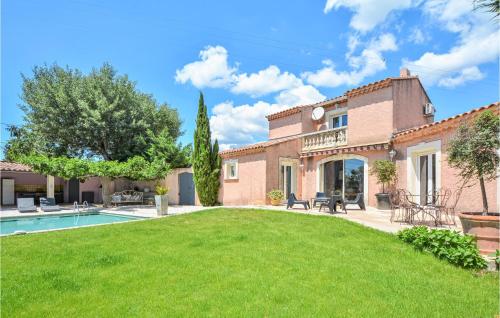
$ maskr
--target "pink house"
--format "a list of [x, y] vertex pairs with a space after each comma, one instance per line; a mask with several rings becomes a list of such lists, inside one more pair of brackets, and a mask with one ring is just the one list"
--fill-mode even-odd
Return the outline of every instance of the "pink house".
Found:
[[[402, 69], [399, 77], [392, 77], [347, 91], [341, 96], [311, 105], [298, 106], [266, 116], [269, 122], [269, 141], [220, 152], [223, 160], [220, 200], [225, 205], [268, 204], [266, 193], [273, 189], [281, 189], [285, 194], [294, 193], [301, 199], [310, 199], [318, 192], [324, 192], [329, 195], [339, 191], [346, 198], [352, 198], [361, 192], [367, 205], [376, 206], [375, 194], [382, 190], [368, 170], [376, 159], [395, 160], [398, 171], [398, 188], [404, 188], [417, 195], [444, 187], [455, 190], [461, 182], [456, 176], [457, 172], [447, 165], [446, 154], [447, 143], [460, 123], [471, 119], [484, 110], [491, 109], [498, 113], [499, 102], [434, 123], [434, 109], [428, 96], [418, 77], [412, 76], [407, 69]], [[479, 186], [475, 186], [462, 194], [457, 207], [463, 210], [482, 210]], [[497, 182], [490, 182], [487, 187], [491, 207], [497, 209]]]

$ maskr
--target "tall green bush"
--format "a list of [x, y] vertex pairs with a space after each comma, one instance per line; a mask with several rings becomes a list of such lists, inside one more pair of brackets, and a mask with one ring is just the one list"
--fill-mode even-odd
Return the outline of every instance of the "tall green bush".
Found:
[[474, 185], [476, 180], [479, 180], [482, 197], [483, 207], [483, 213], [488, 213], [488, 203], [486, 194], [485, 181], [496, 179], [498, 165], [500, 160], [497, 151], [500, 147], [499, 132], [500, 118], [491, 111], [484, 111], [470, 126], [466, 123], [462, 124], [458, 129], [455, 135], [450, 142], [447, 151], [449, 165], [459, 170], [459, 174], [470, 186]]
[[221, 159], [218, 153], [219, 151], [218, 141], [216, 139], [212, 146], [209, 120], [203, 95], [200, 91], [198, 111], [196, 123], [196, 128], [194, 134], [194, 147], [192, 164], [194, 173], [194, 180], [200, 202], [204, 206], [213, 206], [218, 204], [218, 194], [220, 183], [221, 163]]

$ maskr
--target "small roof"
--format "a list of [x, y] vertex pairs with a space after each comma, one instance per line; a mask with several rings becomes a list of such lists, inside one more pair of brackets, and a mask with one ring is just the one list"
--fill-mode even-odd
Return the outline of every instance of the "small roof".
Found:
[[416, 127], [408, 129], [395, 133], [394, 136], [396, 138], [414, 133], [415, 132], [432, 127], [444, 125], [445, 123], [449, 123], [455, 121], [468, 117], [482, 111], [496, 107], [496, 111], [499, 111], [498, 107], [500, 106], [500, 102], [496, 102], [494, 103], [477, 108], [471, 110], [442, 120], [435, 122]]
[[4, 171], [23, 172], [30, 172], [33, 170], [28, 166], [23, 164], [12, 162], [4, 161], [0, 161], [0, 171]]
[[266, 147], [288, 141], [292, 140], [297, 139], [305, 134], [300, 134], [298, 135], [288, 136], [274, 139], [245, 146], [239, 148], [231, 149], [227, 149], [218, 153], [223, 157], [227, 157], [237, 155], [244, 153], [252, 153], [257, 152], [264, 151]]
[[266, 118], [269, 120], [277, 119], [283, 117], [296, 113], [300, 112], [302, 108], [307, 107], [316, 107], [323, 106], [334, 103], [339, 103], [344, 101], [348, 98], [344, 95], [336, 97], [332, 98], [319, 102], [312, 104], [301, 105], [286, 109], [282, 111], [275, 113], [267, 115]]

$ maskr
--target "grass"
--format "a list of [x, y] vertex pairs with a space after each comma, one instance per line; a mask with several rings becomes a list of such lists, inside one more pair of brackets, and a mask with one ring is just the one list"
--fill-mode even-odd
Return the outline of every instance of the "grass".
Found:
[[419, 253], [393, 236], [340, 219], [271, 211], [224, 209], [217, 209], [197, 213], [153, 220], [2, 238], [1, 263], [1, 317], [93, 317], [220, 316], [399, 317], [492, 317], [497, 314], [499, 305], [498, 274], [479, 274], [454, 267], [429, 255]]

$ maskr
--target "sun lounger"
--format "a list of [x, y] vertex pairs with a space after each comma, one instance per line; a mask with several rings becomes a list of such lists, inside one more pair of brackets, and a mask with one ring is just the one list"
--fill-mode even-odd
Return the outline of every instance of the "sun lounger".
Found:
[[40, 200], [40, 206], [42, 211], [45, 212], [58, 211], [62, 209], [55, 203], [55, 198], [47, 198], [41, 197]]
[[34, 203], [34, 198], [17, 198], [17, 208], [19, 212], [37, 212], [37, 208]]

